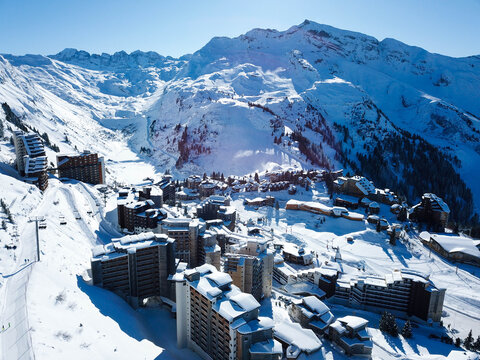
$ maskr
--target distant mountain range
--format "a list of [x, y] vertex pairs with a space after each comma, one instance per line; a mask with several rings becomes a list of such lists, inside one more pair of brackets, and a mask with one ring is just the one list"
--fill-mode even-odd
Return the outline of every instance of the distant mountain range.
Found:
[[[392, 188], [413, 201], [424, 192], [435, 192], [449, 203], [454, 218], [465, 222], [479, 209], [480, 201], [480, 57], [453, 58], [436, 54], [389, 39], [379, 41], [369, 36], [307, 21], [284, 31], [256, 29], [236, 38], [216, 37], [194, 54], [175, 59], [152, 52], [139, 52], [95, 55], [69, 48], [55, 55], [0, 56], [0, 102], [6, 102], [19, 117], [50, 137], [64, 151], [89, 147], [107, 156], [113, 150], [108, 147], [110, 139], [122, 137], [128, 140], [131, 147], [161, 169], [171, 168], [180, 175], [196, 172], [238, 174], [289, 167], [307, 167], [341, 168], [367, 176], [379, 186]], [[0, 113], [0, 119], [7, 124], [4, 114]]]

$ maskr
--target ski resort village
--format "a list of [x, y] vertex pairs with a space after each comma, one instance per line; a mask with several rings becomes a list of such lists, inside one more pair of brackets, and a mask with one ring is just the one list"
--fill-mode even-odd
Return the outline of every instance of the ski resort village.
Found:
[[69, 48], [55, 55], [0, 55], [0, 360], [51, 359], [139, 359], [276, 360], [291, 359], [472, 360], [480, 358], [480, 120], [479, 116], [480, 57], [455, 58], [434, 54], [392, 39], [376, 38], [307, 21], [283, 31], [256, 29], [235, 38], [214, 38], [198, 52], [177, 58], [139, 51], [97, 55]]
[[54, 163], [47, 155], [42, 137], [34, 132], [12, 131], [11, 143], [2, 145], [2, 155], [12, 160], [2, 165], [2, 182], [9, 187], [2, 199], [2, 354], [5, 359], [21, 358], [26, 351], [47, 358], [62, 358], [73, 351], [80, 358], [165, 358], [235, 359], [274, 359], [368, 357], [387, 359], [397, 354], [410, 359], [473, 359], [480, 346], [478, 299], [480, 288], [480, 241], [447, 227], [451, 210], [436, 194], [425, 193], [418, 204], [411, 206], [389, 189], [380, 189], [365, 177], [338, 171], [286, 169], [236, 176], [217, 173], [192, 175], [180, 180], [167, 173], [148, 176], [133, 184], [107, 181], [104, 159], [89, 151], [57, 155]]

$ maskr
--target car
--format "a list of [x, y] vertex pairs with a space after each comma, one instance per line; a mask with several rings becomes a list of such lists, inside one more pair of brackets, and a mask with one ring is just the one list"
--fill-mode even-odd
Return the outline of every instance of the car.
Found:
[[46, 229], [47, 227], [46, 221], [40, 221], [38, 227], [40, 229]]
[[65, 218], [63, 215], [59, 217], [60, 223], [60, 225], [66, 225], [67, 223]]

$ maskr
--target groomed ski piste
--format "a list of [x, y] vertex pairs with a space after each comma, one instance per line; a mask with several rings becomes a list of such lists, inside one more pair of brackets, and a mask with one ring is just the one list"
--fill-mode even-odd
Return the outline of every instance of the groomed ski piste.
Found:
[[[111, 216], [104, 204], [116, 206], [93, 186], [76, 181], [62, 182], [50, 177], [48, 189], [42, 194], [35, 186], [24, 183], [10, 164], [12, 153], [7, 144], [2, 144], [2, 165], [0, 169], [0, 196], [6, 203], [14, 220], [14, 224], [7, 223], [7, 230], [0, 233], [0, 327], [0, 359], [174, 359], [197, 358], [193, 352], [176, 349], [175, 320], [167, 310], [152, 307], [136, 311], [115, 294], [88, 284], [91, 252], [93, 246], [121, 235], [106, 218]], [[125, 150], [112, 168], [118, 165], [118, 171], [123, 174], [118, 181], [127, 182], [140, 182], [143, 176], [154, 176], [153, 167], [133, 156], [126, 160], [120, 157], [130, 153]], [[28, 221], [35, 217], [45, 217], [46, 229], [39, 229], [40, 247], [40, 262], [36, 261], [35, 222]], [[16, 249], [7, 249], [4, 245], [14, 245]], [[66, 225], [59, 224], [64, 217]], [[131, 169], [127, 172], [125, 166]]]

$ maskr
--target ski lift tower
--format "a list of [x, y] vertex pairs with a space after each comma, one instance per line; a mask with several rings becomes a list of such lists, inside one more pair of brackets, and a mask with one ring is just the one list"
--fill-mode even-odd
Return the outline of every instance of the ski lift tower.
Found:
[[45, 217], [43, 216], [32, 216], [34, 217], [29, 217], [29, 221], [32, 222], [34, 221], [35, 222], [36, 230], [36, 237], [37, 255], [37, 261], [40, 261], [40, 254], [39, 235], [39, 222], [44, 221], [45, 221]]
[[336, 252], [335, 253], [335, 261], [338, 262], [336, 261], [341, 261], [342, 259], [340, 251], [340, 247], [338, 246], [335, 248], [334, 248]]

